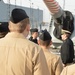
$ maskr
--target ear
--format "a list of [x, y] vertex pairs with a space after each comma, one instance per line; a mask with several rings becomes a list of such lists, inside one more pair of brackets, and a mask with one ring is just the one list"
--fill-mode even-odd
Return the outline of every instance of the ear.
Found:
[[40, 46], [40, 40], [37, 41]]
[[11, 27], [9, 23], [8, 27], [10, 30]]
[[14, 26], [10, 26], [12, 25], [12, 22], [10, 20], [8, 27], [10, 31], [12, 30]]
[[27, 31], [30, 31], [30, 25], [29, 23], [26, 27]]
[[52, 45], [52, 41], [50, 41], [50, 45]]

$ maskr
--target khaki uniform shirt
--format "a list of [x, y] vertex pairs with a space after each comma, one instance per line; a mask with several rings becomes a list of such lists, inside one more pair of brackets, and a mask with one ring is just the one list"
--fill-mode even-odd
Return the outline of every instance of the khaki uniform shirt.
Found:
[[4, 38], [0, 39], [0, 75], [49, 75], [48, 67], [47, 67], [45, 59], [43, 52], [40, 47], [36, 44], [28, 40], [20, 33], [17, 33], [11, 32], [7, 34]]
[[61, 75], [75, 75], [75, 64], [71, 64], [71, 65], [65, 67], [61, 73]]
[[51, 75], [60, 75], [61, 72], [63, 68], [62, 62], [59, 56], [56, 55], [50, 52], [50, 51], [46, 49], [44, 50], [43, 50], [45, 55], [48, 66], [50, 74]]

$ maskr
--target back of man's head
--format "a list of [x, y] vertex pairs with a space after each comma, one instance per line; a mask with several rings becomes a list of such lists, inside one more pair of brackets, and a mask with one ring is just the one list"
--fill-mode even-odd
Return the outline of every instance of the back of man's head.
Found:
[[30, 28], [31, 35], [36, 32], [38, 32], [38, 29], [36, 28], [32, 28], [31, 30]]
[[48, 46], [49, 46], [52, 38], [48, 31], [46, 30], [41, 30], [39, 33], [39, 38], [41, 45]]
[[[10, 29], [10, 31], [19, 31], [19, 32], [23, 32], [23, 31], [26, 27], [27, 24], [29, 24], [29, 18], [28, 15], [26, 13], [25, 10], [18, 8], [13, 9], [11, 13], [11, 17], [10, 16], [9, 29]], [[13, 24], [13, 25], [12, 25]], [[11, 25], [11, 26], [10, 25]], [[10, 28], [11, 27], [11, 28]]]

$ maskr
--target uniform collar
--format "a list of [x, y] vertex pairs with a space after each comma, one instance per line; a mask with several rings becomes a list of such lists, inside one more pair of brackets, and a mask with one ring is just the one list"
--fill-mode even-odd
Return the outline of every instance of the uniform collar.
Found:
[[26, 38], [22, 33], [14, 32], [10, 32], [4, 37], [16, 38]]

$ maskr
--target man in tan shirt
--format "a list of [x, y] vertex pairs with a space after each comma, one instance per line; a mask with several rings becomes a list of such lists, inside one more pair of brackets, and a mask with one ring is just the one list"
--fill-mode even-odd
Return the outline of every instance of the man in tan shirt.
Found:
[[44, 52], [46, 58], [47, 64], [49, 69], [50, 75], [60, 75], [61, 71], [62, 71], [63, 67], [60, 57], [50, 52], [50, 45], [52, 44], [51, 39], [52, 39], [50, 35], [47, 30], [43, 30], [39, 32], [39, 37], [38, 44], [40, 45]]
[[9, 29], [10, 31], [4, 38], [0, 39], [0, 75], [49, 75], [49, 73], [45, 58], [45, 57], [41, 48], [36, 44], [26, 39], [27, 36], [29, 32], [30, 28], [29, 18], [25, 11], [24, 10], [19, 8], [14, 8], [16, 9], [13, 9], [11, 13], [11, 17], [9, 23]]
[[70, 64], [70, 65], [65, 67], [62, 71], [60, 75], [75, 75], [75, 64]]

